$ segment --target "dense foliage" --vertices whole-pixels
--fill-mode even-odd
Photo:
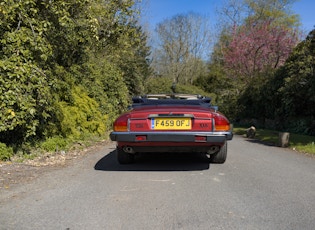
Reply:
[[[106,130],[111,129],[111,122],[117,114],[126,109],[130,95],[143,92],[143,80],[150,72],[148,56],[149,52],[146,42],[146,36],[139,25],[137,3],[133,0],[120,1],[110,0],[71,0],[41,1],[31,0],[25,1],[5,0],[0,3],[0,110],[0,141],[8,146],[13,146],[15,151],[19,150],[22,145],[50,139],[55,136],[74,139],[83,138],[88,135],[104,135]]]
[[[298,42],[300,35],[296,26],[298,23],[296,16],[285,11],[278,10],[282,8],[264,7],[259,14],[250,15],[243,24],[238,26],[236,30],[233,31],[231,39],[227,38],[227,49],[223,49],[224,62],[223,64],[228,76],[231,72],[235,82],[239,82],[239,93],[236,100],[238,107],[234,117],[236,120],[250,124],[274,129],[291,131],[291,132],[315,135],[314,106],[314,53],[312,44],[314,43],[313,32],[312,30],[305,40],[299,43]],[[251,4],[255,12],[260,12],[256,9],[260,4]],[[280,5],[287,2],[279,2]]]
[[[315,54],[315,30],[312,30],[305,39],[295,48],[283,67],[279,69],[266,85],[265,84],[264,89],[269,88],[269,93],[265,93],[266,97],[270,103],[269,112],[270,113],[265,116],[270,119],[274,119],[280,128],[304,134],[315,135]]]
[[[270,0],[266,1],[258,0],[249,0],[240,2],[228,1],[229,5],[223,11],[231,21],[226,20],[220,32],[218,40],[214,48],[209,65],[210,73],[197,80],[198,85],[208,83],[212,85],[218,82],[223,82],[223,85],[218,84],[216,89],[221,90],[222,94],[219,101],[223,105],[221,107],[231,120],[248,125],[267,126],[273,129],[289,130],[288,123],[296,130],[300,129],[301,123],[306,123],[300,119],[301,117],[301,111],[295,113],[290,121],[285,120],[289,117],[288,111],[292,112],[293,106],[293,100],[289,101],[288,92],[284,93],[288,88],[283,86],[284,79],[290,81],[290,74],[285,71],[287,65],[287,60],[290,60],[293,51],[301,38],[298,27],[299,23],[298,17],[290,11],[290,6],[295,1],[286,1]],[[305,100],[299,104],[305,104],[306,98],[294,98],[297,105],[299,100]],[[283,108],[284,104],[287,104],[287,108]],[[294,69],[299,67],[295,65]],[[295,121],[293,125],[292,120]]]

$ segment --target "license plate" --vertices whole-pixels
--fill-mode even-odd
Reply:
[[[184,130],[191,129],[191,118],[152,118],[151,121],[151,128],[157,130]]]

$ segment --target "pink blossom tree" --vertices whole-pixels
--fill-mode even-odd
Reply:
[[[298,41],[298,35],[294,29],[279,25],[270,20],[256,22],[250,22],[245,25],[239,26],[234,26],[232,33],[232,37],[230,41],[226,46],[223,53],[225,66],[229,73],[233,76],[241,77],[249,80],[259,74],[271,69],[275,69],[283,65],[285,61],[288,57],[292,50],[296,45]]]

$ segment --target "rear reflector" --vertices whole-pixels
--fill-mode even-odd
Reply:
[[[206,142],[207,141],[207,137],[205,136],[195,136],[195,142]]]
[[[146,141],[147,140],[147,136],[145,135],[138,135],[140,136],[136,136],[136,141]]]

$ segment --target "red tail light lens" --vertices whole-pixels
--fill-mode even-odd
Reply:
[[[116,121],[114,123],[113,127],[114,131],[119,132],[129,131],[128,130],[128,122],[129,116],[127,115],[123,115],[116,119]]]
[[[218,114],[214,116],[215,124],[215,131],[229,131],[230,129],[230,124],[227,118],[220,114]]]

